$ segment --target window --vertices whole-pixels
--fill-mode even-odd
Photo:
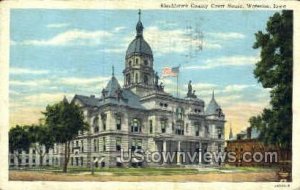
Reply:
[[[76,141],[76,147],[79,147],[79,141]]]
[[[175,130],[175,134],[180,135],[184,135],[184,123],[182,122],[177,122],[176,125]]]
[[[145,59],[144,61],[144,65],[146,65],[147,67],[148,63],[148,60]]]
[[[189,126],[187,122],[186,127],[186,131],[188,134],[189,130]]]
[[[26,159],[26,164],[30,163],[29,162],[29,159],[27,157]]]
[[[149,120],[149,131],[151,135],[153,132],[153,124],[152,120]]]
[[[144,75],[144,83],[147,84],[148,84],[148,76],[146,75]]]
[[[94,139],[94,152],[97,152],[97,139]]]
[[[102,114],[101,116],[103,131],[107,130],[106,129],[106,125],[107,115],[106,114]]]
[[[200,132],[200,123],[196,122],[195,125],[195,136],[199,136]]]
[[[107,138],[103,137],[103,151],[106,151],[106,139]]]
[[[142,132],[141,131],[141,124],[139,120],[140,119],[133,119],[132,123],[131,124],[131,132],[138,133]]]
[[[116,137],[116,151],[120,151],[121,149],[121,137]]]
[[[221,139],[222,137],[222,129],[220,128],[217,129],[218,139]]]
[[[116,128],[117,130],[121,130],[121,116],[117,116],[116,119]]]
[[[82,156],[81,158],[81,166],[83,166],[83,165],[84,160]]]
[[[166,133],[167,123],[167,119],[161,119],[161,131],[162,133]]]
[[[183,120],[184,111],[183,108],[179,107],[176,109],[176,116],[178,120]]]
[[[81,152],[84,152],[84,143],[82,139],[81,142]]]
[[[138,65],[139,61],[139,59],[137,57],[135,60],[135,64]]]
[[[36,154],[36,150],[34,148],[32,151],[32,154]]]
[[[138,74],[136,72],[135,77],[135,82],[138,83]]]
[[[138,151],[142,150],[142,139],[132,139],[131,151],[133,152],[137,150]]]
[[[132,65],[132,61],[130,59],[129,63],[129,67],[133,66]]]
[[[71,157],[71,164],[73,167],[73,157]]]
[[[14,158],[11,158],[10,161],[10,163],[14,163]]]
[[[205,136],[208,137],[209,133],[209,128],[206,124],[205,129]]]
[[[93,123],[94,133],[98,133],[99,131],[99,117],[95,117],[93,121]]]
[[[80,165],[79,164],[79,158],[77,157],[75,158],[76,162],[76,166]]]
[[[128,86],[131,82],[131,79],[130,74],[128,74],[126,75],[126,79]]]

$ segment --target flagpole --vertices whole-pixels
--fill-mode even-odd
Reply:
[[[178,86],[178,82],[179,72],[177,75],[177,96],[179,99],[179,93]]]

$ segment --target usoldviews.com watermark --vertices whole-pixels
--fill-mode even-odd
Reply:
[[[245,152],[238,154],[235,152],[193,152],[195,153],[187,152],[170,152],[166,151],[166,152],[142,150],[138,150],[132,151],[131,149],[127,150],[121,149],[120,160],[122,163],[131,162],[133,159],[139,162],[160,163],[171,163],[176,162],[180,159],[180,163],[190,163],[201,162],[199,163],[206,162],[208,163],[213,162],[219,163],[226,162],[230,163],[241,162],[250,162],[263,163],[261,162],[270,163],[274,163],[278,162],[278,152]]]

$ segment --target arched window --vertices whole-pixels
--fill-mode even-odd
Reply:
[[[131,132],[138,133],[142,132],[141,131],[141,124],[140,120],[135,118],[135,119],[132,120],[131,125]]]

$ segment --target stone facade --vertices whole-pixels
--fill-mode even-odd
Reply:
[[[143,25],[139,17],[136,29],[137,33],[135,39],[130,43],[126,52],[125,63],[125,67],[123,71],[124,79],[124,84],[122,88],[113,72],[110,80],[99,96],[87,96],[77,95],[71,100],[82,108],[86,120],[90,126],[89,131],[79,132],[78,137],[72,141],[71,151],[70,165],[81,166],[90,166],[93,162],[96,167],[105,166],[134,166],[138,165],[148,166],[166,164],[199,164],[199,159],[192,161],[185,161],[178,152],[203,153],[207,151],[215,152],[224,150],[224,130],[225,116],[216,101],[214,95],[206,108],[205,103],[193,93],[191,95],[192,83],[189,84],[189,91],[185,98],[181,98],[175,97],[164,91],[163,85],[159,83],[159,78],[153,67],[154,63],[152,51],[150,46],[145,40],[143,36]],[[121,149],[128,151],[128,149],[134,150],[154,152],[172,152],[176,153],[176,159],[166,163],[160,162],[149,162],[141,161],[134,157],[128,162],[122,162],[121,157]],[[64,152],[62,147],[57,144],[53,151],[53,157],[57,157]],[[54,150],[59,148],[58,152]],[[59,163],[53,162],[54,165]]]

